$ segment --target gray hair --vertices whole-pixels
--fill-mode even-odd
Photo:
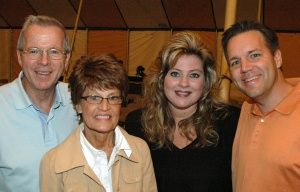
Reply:
[[[56,19],[55,18],[43,15],[36,15],[38,16],[33,15],[29,15],[26,19],[24,23],[18,39],[17,48],[17,50],[23,51],[25,42],[24,34],[28,27],[32,25],[47,26],[55,26],[59,28],[63,31],[64,35],[64,49],[66,53],[70,53],[71,51],[67,34],[66,34],[64,25]]]

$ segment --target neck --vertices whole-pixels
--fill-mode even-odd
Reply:
[[[263,96],[264,97],[256,98],[255,99],[259,107],[264,114],[268,113],[274,109],[290,92],[293,88],[293,86],[286,81],[283,77],[279,77],[279,78],[272,88],[272,89],[268,94]]]
[[[181,120],[189,118],[194,112],[195,114],[196,109],[193,105],[192,107],[185,109],[184,110],[175,108],[171,108],[171,112],[175,122],[175,128],[174,132],[170,135],[170,139],[171,139],[173,144],[177,147],[181,149],[187,146],[196,139],[197,135],[196,137],[195,129],[192,125],[187,128],[189,139],[179,128],[178,124]]]
[[[93,131],[90,129],[85,127],[83,131],[83,135],[84,134],[86,138],[94,148],[105,151],[106,154],[108,158],[110,157],[112,150],[115,144],[115,132],[113,131],[111,131],[107,133],[101,133]]]
[[[172,115],[175,122],[176,127],[178,126],[178,122],[184,119],[186,119],[190,117],[191,115],[195,113],[196,109],[196,107],[194,106],[192,106],[186,109],[181,109],[175,108],[171,106],[170,108],[171,112]]]
[[[53,104],[55,97],[55,87],[45,90],[40,90],[31,88],[28,84],[26,80],[23,80],[22,83],[25,90],[27,94],[35,106],[36,106],[45,113],[48,114]]]

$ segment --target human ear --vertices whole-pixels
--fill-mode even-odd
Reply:
[[[276,64],[276,66],[278,69],[282,67],[282,59],[281,52],[278,48],[274,53],[274,60]]]

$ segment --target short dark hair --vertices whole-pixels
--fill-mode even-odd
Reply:
[[[273,54],[274,54],[277,49],[279,49],[279,44],[277,35],[275,31],[263,24],[259,22],[255,21],[243,21],[234,24],[223,33],[222,41],[222,45],[226,59],[228,56],[227,47],[230,39],[239,34],[242,33],[250,31],[257,31],[261,33],[266,43],[266,45]]]
[[[126,99],[128,87],[128,82],[127,75],[122,65],[122,61],[118,59],[112,54],[105,54],[101,56],[95,57],[82,56],[80,59],[78,59],[74,66],[69,78],[69,85],[71,92],[71,99],[74,105],[80,104],[79,103],[83,94],[86,89],[91,89],[98,88],[101,90],[116,88],[121,91],[121,96]]]

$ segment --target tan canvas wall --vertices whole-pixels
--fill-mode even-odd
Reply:
[[[285,77],[300,77],[300,33],[280,33],[279,36],[280,47],[281,49],[283,60],[283,70]]]
[[[11,73],[11,80],[16,79],[14,78],[18,77],[18,75],[21,69],[20,65],[18,63],[16,49],[17,51],[17,44],[18,38],[20,31],[21,30],[15,29],[16,30],[12,30],[12,37],[11,42],[12,40],[11,47],[11,64],[12,68]]]
[[[147,74],[150,67],[152,65],[156,58],[158,53],[161,49],[164,43],[168,40],[171,35],[171,31],[131,31],[130,33],[129,50],[129,58],[128,75],[131,76],[135,76],[137,66],[142,65],[145,69],[145,73]]]
[[[142,65],[145,69],[146,75],[155,60],[159,52],[162,48],[166,41],[171,37],[172,33],[171,31],[130,31],[129,52],[129,59],[128,74],[133,77],[136,73],[137,66]],[[216,56],[216,33],[212,32],[195,32],[200,36],[203,41],[212,52]],[[175,30],[173,33],[177,33]]]
[[[0,85],[5,83],[9,81],[10,79],[10,55],[11,55],[10,51],[11,41],[10,42],[11,36],[11,31],[7,29],[0,29],[0,44],[1,48],[0,55]]]
[[[113,53],[120,59],[124,62],[123,64],[125,69],[127,70],[128,69],[127,64],[128,66],[128,32],[126,31],[89,31],[88,33],[87,48],[88,55],[99,55],[105,53]]]
[[[129,75],[135,75],[135,70],[138,65],[144,65],[147,71],[149,65],[153,62],[158,52],[161,48],[163,44],[170,36],[171,32],[169,31],[133,31],[129,32],[125,31],[92,31],[78,30],[76,38],[74,48],[73,56],[71,60],[71,64],[82,55],[95,55],[107,52],[114,52],[119,58],[123,60]],[[12,80],[18,75],[20,68],[17,62],[16,53],[16,45],[18,36],[20,30],[16,29],[11,30],[7,29],[0,29],[0,41],[2,46],[0,50],[0,78]],[[298,54],[300,50],[300,33],[279,33],[280,44],[283,57],[283,67],[286,77],[295,77],[300,76],[300,67],[298,66],[300,62],[300,58]],[[215,55],[216,55],[216,36],[214,32],[199,32],[200,35]],[[67,30],[68,35],[71,40],[72,34],[72,30]]]
[[[195,33],[199,35],[201,39],[205,44],[212,52],[215,57],[216,57],[217,53],[217,33],[215,32],[198,31],[192,31]],[[173,33],[175,34],[179,32],[180,31],[174,31]]]
[[[84,55],[87,55],[87,37],[88,31],[86,30],[78,30],[76,33],[76,37],[74,42],[73,49],[69,63],[70,66],[65,69],[67,70],[68,68],[67,76],[69,76],[69,75],[72,70],[72,68],[77,59]],[[72,44],[72,38],[74,31],[72,30],[67,30],[67,34],[70,41],[70,44]]]
[[[112,52],[116,54],[116,56],[123,60],[129,75],[135,75],[137,66],[142,65],[146,68],[146,72],[152,64],[163,45],[171,35],[172,31],[94,31],[78,30],[74,47],[74,51],[72,55],[71,64],[82,55],[97,55],[103,53]],[[17,77],[21,67],[18,64],[16,54],[16,46],[20,29],[0,29],[0,43],[1,47],[0,52],[0,79],[7,79],[10,81]],[[279,33],[280,45],[283,57],[283,69],[286,77],[300,77],[300,59],[299,54],[300,48],[300,33]],[[217,55],[217,36],[215,32],[197,32],[210,49],[211,49],[215,56]],[[239,103],[242,97],[237,90],[232,87],[231,98],[237,98],[235,102]],[[67,30],[68,35],[71,39],[73,31],[71,30]]]

